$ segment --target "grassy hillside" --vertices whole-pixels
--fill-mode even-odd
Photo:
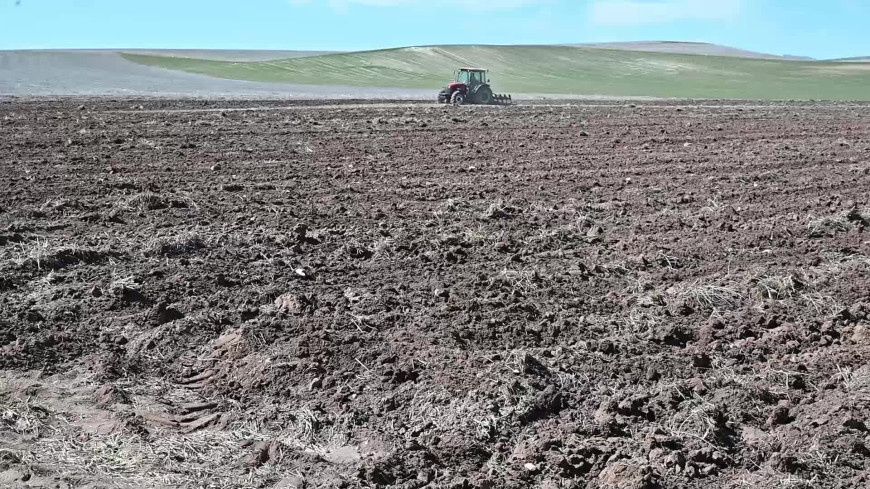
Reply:
[[[698,42],[662,41],[630,41],[628,42],[611,42],[566,44],[565,46],[588,48],[613,49],[627,51],[657,52],[662,53],[721,56],[759,59],[786,59],[782,56],[745,50],[728,46]]]
[[[553,46],[435,46],[336,54],[303,58],[261,62],[236,62],[131,54],[123,55],[129,60],[143,64],[231,79],[320,85],[387,86],[406,88],[439,88],[458,66],[472,66],[489,68],[496,92],[675,97],[684,98],[795,99],[870,100],[870,63],[805,62],[594,49]]]

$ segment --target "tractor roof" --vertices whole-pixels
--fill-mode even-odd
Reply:
[[[469,68],[465,67],[467,68],[460,68],[460,71],[481,71],[485,72],[489,70],[485,69],[479,68]]]

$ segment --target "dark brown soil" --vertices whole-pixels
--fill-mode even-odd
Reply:
[[[870,482],[870,235],[870,105],[608,104],[457,108],[422,104],[295,104],[183,101],[0,101],[0,310],[0,485],[263,487],[548,488],[866,487]]]

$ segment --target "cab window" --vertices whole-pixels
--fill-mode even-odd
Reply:
[[[456,82],[468,84],[469,82],[469,72],[465,71],[459,71],[457,74]]]

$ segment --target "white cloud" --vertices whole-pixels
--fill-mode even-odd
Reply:
[[[649,24],[660,24],[683,20],[698,21],[723,21],[735,19],[739,16],[743,6],[743,0],[656,0],[652,1],[630,0],[596,0],[591,5],[591,19],[594,24],[610,26],[633,26]]]
[[[447,8],[460,8],[464,10],[482,11],[503,10],[509,10],[530,5],[550,3],[555,0],[325,0],[326,3],[336,10],[345,11],[352,5],[375,7],[417,6],[436,9]],[[310,4],[321,0],[289,0],[291,4],[298,5]]]

